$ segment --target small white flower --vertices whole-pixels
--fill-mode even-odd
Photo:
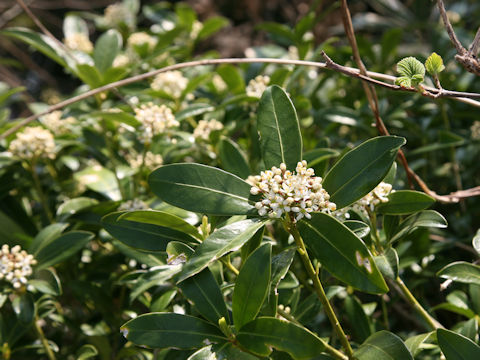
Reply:
[[[137,169],[141,167],[142,163],[143,162],[144,162],[144,166],[148,169],[153,169],[163,164],[163,159],[161,155],[159,154],[155,154],[150,151],[145,152],[145,157],[144,159],[142,154],[138,154],[135,156],[127,155],[126,158],[127,161],[132,168]]]
[[[260,98],[267,87],[270,81],[270,80],[269,76],[265,76],[259,75],[249,81],[249,83],[246,88],[246,93],[249,97],[253,97]]]
[[[162,91],[170,95],[174,98],[179,98],[188,85],[188,79],[184,77],[180,71],[169,71],[162,73],[158,74],[154,79],[151,85],[151,89],[158,91]]]
[[[193,136],[197,139],[199,139],[208,140],[211,132],[214,131],[218,131],[223,129],[223,124],[215,119],[210,119],[212,120],[200,120],[198,124],[193,133]]]
[[[260,175],[254,176],[250,176],[247,180],[252,186],[250,193],[253,195],[263,194],[263,199],[255,204],[255,206],[260,216],[268,215],[271,218],[280,218],[285,213],[290,214],[297,221],[304,217],[310,220],[311,216],[310,213],[314,211],[319,211],[329,213],[336,209],[336,205],[329,201],[330,196],[322,186],[322,178],[315,176],[313,169],[307,167],[306,161],[302,161],[297,164],[296,171],[292,172],[286,169],[286,165],[282,163],[279,168],[273,166],[271,170],[262,171]]]
[[[169,108],[164,105],[159,106],[151,103],[143,104],[140,107],[135,109],[136,117],[142,124],[140,128],[141,133],[140,140],[145,143],[149,143],[153,137],[164,132],[168,129],[179,126],[179,123]]]
[[[40,118],[40,121],[50,130],[56,135],[60,135],[68,133],[72,131],[72,125],[76,124],[76,119],[71,116],[62,119],[62,111],[58,110],[50,113]]]
[[[8,150],[15,156],[26,159],[41,158],[55,158],[55,144],[53,135],[50,131],[40,127],[27,127],[21,132],[17,133],[16,137],[17,138],[10,142]]]
[[[74,33],[65,38],[64,41],[65,46],[72,50],[75,50],[87,53],[89,53],[93,51],[93,45],[86,34],[77,32],[79,33]]]
[[[118,211],[129,211],[144,210],[148,210],[149,208],[147,204],[141,200],[139,199],[132,199],[134,200],[129,200],[123,203],[118,207]]]
[[[146,32],[135,32],[130,35],[127,40],[127,45],[131,47],[136,46],[140,46],[146,44],[148,44],[148,48],[150,49],[154,48],[157,43],[157,40]]]
[[[10,282],[13,287],[17,289],[27,284],[27,277],[33,274],[32,266],[37,263],[33,256],[29,254],[18,245],[15,246],[10,249],[8,245],[4,244],[0,251],[0,278]]]

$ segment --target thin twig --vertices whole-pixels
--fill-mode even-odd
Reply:
[[[478,53],[480,45],[480,26],[477,31],[476,35],[472,43],[469,48],[468,52],[470,56],[476,56]]]
[[[452,43],[455,47],[457,51],[458,54],[463,55],[468,51],[463,47],[463,46],[458,39],[450,22],[444,5],[443,0],[437,0],[437,5],[443,22]]]

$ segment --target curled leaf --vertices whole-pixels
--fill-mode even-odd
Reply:
[[[408,57],[403,59],[397,63],[397,72],[401,75],[400,79],[403,78],[407,78],[401,80],[400,86],[405,86],[409,83],[406,79],[410,80],[411,86],[415,86],[419,84],[423,81],[425,73],[425,68],[423,64],[414,57]]]

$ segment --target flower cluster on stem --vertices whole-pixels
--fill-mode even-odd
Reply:
[[[169,108],[164,105],[159,106],[150,102],[151,103],[143,104],[140,107],[135,109],[136,118],[142,123],[141,130],[140,140],[145,143],[150,143],[154,136],[164,132],[168,129],[178,126],[179,122],[175,118],[170,108]]]
[[[297,164],[295,172],[288,170],[283,162],[279,168],[273,166],[271,170],[262,171],[260,175],[248,177],[247,181],[252,185],[250,192],[253,195],[263,194],[263,199],[257,202],[255,206],[260,216],[268,215],[271,218],[280,218],[284,214],[291,214],[296,221],[304,218],[311,219],[311,212],[319,211],[329,213],[336,209],[335,203],[329,201],[330,197],[328,193],[322,186],[322,178],[315,176],[313,168],[307,168],[307,162],[304,160]]]
[[[197,126],[194,130],[193,135],[196,139],[199,139],[208,140],[211,132],[214,131],[218,131],[223,129],[223,124],[217,120],[216,119],[212,119],[210,120],[200,120]]]
[[[160,90],[170,95],[175,99],[180,98],[181,94],[186,88],[188,84],[188,80],[180,71],[174,70],[176,71],[169,71],[162,73],[158,74],[153,80],[151,86],[153,90],[160,91]]]
[[[55,144],[53,134],[49,131],[41,127],[26,127],[23,132],[18,132],[15,139],[10,142],[8,150],[15,156],[25,159],[47,158],[54,159],[55,157]]]
[[[246,93],[249,97],[253,97],[260,98],[270,82],[270,78],[271,77],[267,76],[258,75],[253,79],[250,80],[246,88]]]
[[[38,262],[32,257],[34,256],[29,254],[18,245],[15,246],[10,249],[8,245],[4,244],[1,248],[0,253],[0,278],[10,282],[15,289],[18,289],[27,283],[27,277],[32,274],[32,266]]]

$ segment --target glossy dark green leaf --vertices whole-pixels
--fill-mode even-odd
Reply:
[[[150,224],[149,223],[126,220],[121,218],[126,212],[115,212],[102,217],[102,224],[107,231],[114,237],[127,245],[136,249],[140,249],[146,251],[165,251],[168,242],[173,241],[177,241],[187,243],[197,243],[196,239],[185,233],[168,227]]]
[[[21,27],[13,27],[1,31],[0,34],[12,37],[22,41],[27,44],[31,46],[45,55],[58,63],[63,66],[67,65],[64,59],[64,50],[60,48],[58,44],[51,39],[45,35],[37,33],[29,29]]]
[[[15,297],[12,302],[12,307],[16,315],[18,320],[23,324],[29,324],[33,322],[35,315],[35,305],[33,297],[30,293],[26,292],[22,294]]]
[[[437,274],[439,277],[462,283],[473,284],[480,285],[480,266],[472,264],[467,262],[459,261],[450,264],[441,269]]]
[[[242,267],[240,272],[236,280],[232,301],[233,320],[236,329],[240,329],[245,324],[249,322],[255,318],[260,310],[268,292],[271,272],[271,244],[267,243],[257,248],[247,259]]]
[[[35,277],[28,280],[28,284],[32,286],[39,291],[46,294],[57,296],[62,293],[62,289],[61,285],[60,280],[56,274],[53,269],[48,268],[35,271]]]
[[[480,358],[480,347],[471,340],[465,336],[461,335],[449,330],[443,329],[437,329],[437,337],[438,343],[441,349],[447,360],[471,360]]]
[[[403,215],[410,214],[426,209],[432,205],[435,201],[433,198],[426,194],[421,192],[409,190],[399,190],[391,193],[388,197],[389,201],[384,203],[379,204],[376,208],[376,211],[382,214],[395,215]]]
[[[242,264],[246,259],[255,249],[259,247],[263,239],[264,235],[265,227],[261,227],[242,247],[240,252],[241,254]]]
[[[216,230],[196,248],[195,252],[185,265],[177,281],[180,282],[201,271],[211,263],[229,252],[238,250],[246,242],[264,225],[265,221],[253,220],[243,220],[225,226]]]
[[[365,223],[361,221],[353,220],[347,220],[342,223],[347,227],[353,232],[360,238],[364,238],[366,236],[370,233],[370,227]]]
[[[136,282],[130,293],[129,298],[130,302],[133,302],[136,298],[149,289],[155,286],[161,285],[173,278],[173,276],[179,273],[181,269],[181,265],[164,265],[152,268],[145,273],[140,276]]]
[[[245,179],[251,174],[249,166],[245,155],[238,145],[230,139],[226,138],[222,138],[219,144],[219,156],[222,166],[222,168],[229,172],[238,176],[243,179]]]
[[[183,243],[176,241],[170,241],[166,247],[166,251],[168,256],[167,261],[169,265],[181,264],[186,262],[188,258],[189,258],[193,255],[194,251],[191,247]]]
[[[36,270],[55,265],[65,260],[83,248],[88,242],[94,238],[94,234],[86,231],[70,231],[54,239],[44,246],[39,248],[34,254],[34,256],[37,261]]]
[[[225,342],[227,340],[217,327],[203,320],[187,315],[172,313],[150,313],[138,317],[128,322],[122,326],[121,330],[126,338],[135,344],[147,346],[151,348],[163,348],[172,347],[182,349],[200,348],[209,343]]]
[[[361,239],[340,222],[331,216],[323,213],[313,213],[311,220],[303,220],[298,223],[298,228],[301,235],[311,252],[330,273],[339,279],[360,290],[371,293],[384,293],[389,290],[369,251]]]
[[[98,117],[105,120],[118,123],[123,123],[131,126],[136,128],[142,124],[137,120],[135,116],[129,113],[120,110],[118,111],[95,111],[90,113],[91,116]]]
[[[219,319],[223,317],[228,320],[229,318],[225,302],[219,286],[212,274],[210,270],[206,268],[199,273],[183,281],[179,286],[185,296],[194,303],[195,306],[201,315],[216,325]]]
[[[98,204],[98,200],[92,198],[84,197],[79,197],[77,198],[69,199],[60,205],[57,210],[56,214],[57,218],[63,219],[64,220],[82,210],[90,207],[94,205]]]
[[[435,333],[436,332],[430,332],[428,333],[420,334],[407,339],[405,342],[405,344],[409,350],[411,354],[415,357],[422,349],[424,344],[425,343],[432,338]]]
[[[91,166],[93,167],[88,167],[79,172],[75,173],[74,176],[75,180],[81,184],[94,191],[102,194],[108,198],[112,200],[120,200],[121,196],[117,181],[114,173],[108,169],[104,168],[100,166]]]
[[[102,73],[112,66],[113,61],[121,49],[122,47],[122,36],[116,29],[110,29],[103,34],[96,40],[93,56],[96,68]]]
[[[140,210],[136,211],[131,211],[127,212],[120,216],[119,220],[127,220],[142,223],[155,225],[169,228],[189,235],[194,238],[198,239],[202,239],[202,237],[198,231],[197,228],[178,216],[167,212],[162,211],[150,210]]]
[[[387,174],[393,163],[400,147],[405,144],[405,139],[401,137],[391,136],[381,136],[366,141],[347,153],[339,160],[335,164],[325,177],[323,182],[323,186],[331,196],[330,201],[334,202],[339,209],[351,204],[366,195],[378,185]]]
[[[399,258],[396,250],[392,248],[388,248],[385,252],[374,257],[376,264],[383,276],[387,277],[391,279],[396,279],[398,276],[399,262]]]
[[[280,282],[286,275],[289,269],[294,257],[297,248],[288,248],[272,257],[271,276],[271,283],[272,289],[276,289]]]
[[[261,98],[258,110],[257,128],[260,138],[260,144],[264,163],[266,168],[277,167],[282,163],[286,164],[288,169],[294,170],[298,162],[302,160],[302,139],[298,120],[296,112],[292,102],[289,97],[282,88],[275,85],[266,89]]]
[[[392,237],[390,241],[394,242],[406,236],[416,229],[421,227],[428,228],[432,227],[435,228],[447,228],[447,222],[445,218],[439,213],[433,210],[424,210],[411,215],[408,217],[397,226],[395,233]]]
[[[313,167],[319,164],[320,163],[337,156],[340,154],[337,150],[326,148],[317,148],[312,150],[308,151],[303,154],[303,159],[307,161],[309,167]]]
[[[215,215],[240,215],[254,212],[254,201],[249,200],[251,186],[243,180],[232,174],[216,168],[204,165],[192,163],[183,163],[162,166],[151,173],[149,177],[149,183],[152,190],[156,195],[166,202],[178,207],[191,211]]]
[[[358,360],[413,360],[411,353],[401,339],[396,335],[390,332],[383,330],[372,335],[353,353]]]
[[[46,245],[61,235],[64,230],[68,227],[68,223],[56,223],[47,226],[38,233],[30,245],[28,253],[37,253],[38,249]]]
[[[354,340],[360,343],[364,342],[372,333],[373,326],[368,316],[366,315],[361,303],[356,297],[352,296],[348,296],[345,300],[345,311],[347,316],[354,336]]]
[[[314,334],[305,328],[289,322],[275,318],[265,317],[260,317],[244,325],[238,332],[237,339],[244,347],[253,353],[262,356],[268,356],[272,351],[272,347],[290,354],[294,360],[310,360],[321,353],[325,348],[324,342]]]
[[[229,22],[226,18],[218,16],[213,16],[208,19],[203,23],[203,27],[202,28],[198,34],[197,38],[200,39],[204,39],[212,35],[221,29],[229,24]]]
[[[94,346],[90,344],[86,344],[81,347],[76,353],[76,359],[79,360],[84,360],[93,358],[97,356],[98,355],[98,351]]]
[[[478,342],[479,335],[478,332],[478,321],[476,317],[474,317],[469,320],[463,323],[459,331],[460,334],[463,335],[476,343]]]

